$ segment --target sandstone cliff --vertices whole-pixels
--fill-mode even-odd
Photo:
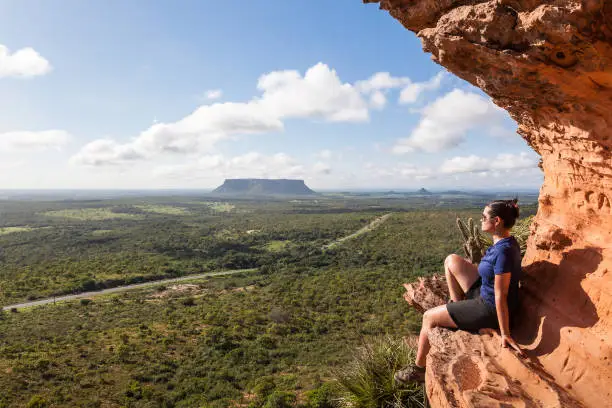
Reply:
[[[523,263],[527,273],[524,285],[524,312],[514,334],[526,349],[531,362],[543,370],[521,387],[536,393],[542,382],[541,376],[549,375],[547,389],[561,387],[553,405],[561,406],[580,405],[595,407],[612,406],[612,340],[609,335],[612,324],[612,191],[612,0],[490,0],[363,0],[368,3],[375,2],[421,38],[425,51],[430,52],[434,61],[486,92],[518,122],[520,134],[541,157],[545,180],[540,192],[539,208]],[[476,406],[509,404],[513,406],[522,398],[494,399],[486,403],[465,397],[466,384],[455,384],[453,388],[443,389],[432,375],[443,375],[432,371],[428,376],[428,393],[436,406]],[[477,365],[463,364],[482,373],[480,380],[468,384],[471,391],[479,390],[481,397],[491,385],[490,374],[496,370],[504,370],[504,359],[500,357],[496,367],[486,365],[484,357]],[[431,361],[461,359],[458,355],[443,355],[435,345]],[[448,334],[446,341],[461,343],[463,333]],[[551,405],[541,401],[522,404],[526,406]],[[446,370],[449,380],[453,377],[452,364]],[[513,385],[506,390],[511,394]]]

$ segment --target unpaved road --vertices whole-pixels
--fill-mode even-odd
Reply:
[[[23,308],[48,304],[58,302],[72,300],[82,298],[88,298],[113,293],[126,291],[164,284],[216,276],[220,276],[248,272],[252,272],[259,269],[255,268],[253,269],[229,270],[230,271],[212,272],[206,273],[153,281],[137,284],[126,285],[97,291],[85,292],[77,294],[60,296],[53,298],[44,299],[12,305],[4,306],[3,305],[2,310],[18,309]]]
[[[333,248],[334,246],[338,245],[347,240],[355,238],[361,235],[374,229],[386,221],[393,213],[389,213],[375,219],[370,223],[359,230],[351,234],[341,238],[329,244],[323,246],[322,250]]]

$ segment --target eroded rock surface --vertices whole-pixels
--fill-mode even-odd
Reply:
[[[612,324],[612,185],[612,1],[596,0],[498,0],[494,1],[462,0],[363,0],[376,3],[421,38],[425,51],[430,52],[434,60],[455,74],[484,90],[517,121],[519,134],[541,155],[545,180],[540,192],[540,204],[523,264],[528,273],[524,283],[524,310],[515,334],[533,359],[574,399],[590,407],[612,406],[612,341],[610,337]]]
[[[512,350],[500,347],[500,337],[496,331],[487,329],[478,334],[471,334],[467,332],[436,328],[430,334],[431,349],[427,361],[426,383],[428,398],[433,407],[523,407],[578,408],[584,406],[582,402],[576,399],[566,387],[557,384],[553,376],[548,373],[534,356],[519,356]],[[428,278],[421,278],[416,282],[404,285],[407,290],[403,298],[412,306],[421,311],[444,304],[449,294],[443,276],[433,276]],[[416,340],[410,340],[411,345],[416,346]]]

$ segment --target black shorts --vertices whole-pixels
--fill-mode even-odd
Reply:
[[[466,293],[466,299],[461,301],[448,303],[447,309],[452,319],[459,329],[472,332],[476,332],[482,328],[498,328],[498,319],[495,307],[487,303],[480,295],[480,289],[482,282],[480,276]]]

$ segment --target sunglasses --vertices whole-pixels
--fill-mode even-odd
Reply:
[[[481,222],[490,221],[496,218],[497,218],[497,216],[493,217],[488,217],[484,214],[483,214],[480,219]]]

